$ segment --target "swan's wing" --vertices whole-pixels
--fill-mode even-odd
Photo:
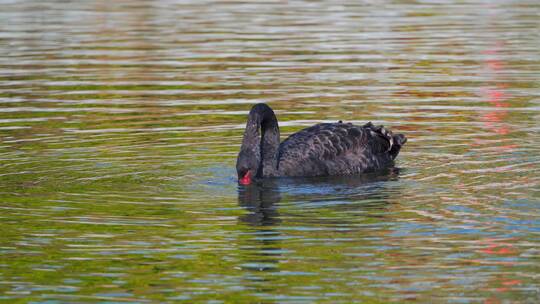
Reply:
[[[292,135],[280,144],[278,159],[279,171],[285,175],[300,176],[327,175],[354,174],[385,166],[392,162],[404,141],[402,135],[396,136],[383,127],[376,127],[370,123],[363,126],[357,126],[346,123],[325,123],[310,127]]]

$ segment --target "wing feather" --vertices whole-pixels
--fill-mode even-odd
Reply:
[[[322,123],[302,130],[290,136],[280,144],[278,159],[278,170],[287,176],[308,176],[354,174],[373,170],[387,165],[392,162],[394,157],[389,152],[394,144],[393,134],[382,126],[377,127],[370,123],[363,126],[356,126],[349,123]]]

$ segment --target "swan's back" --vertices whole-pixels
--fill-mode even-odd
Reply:
[[[351,123],[322,123],[302,130],[290,136],[280,144],[278,155],[278,171],[280,175],[289,176],[315,176],[359,174],[376,170],[391,166],[401,147],[407,140],[402,134],[394,135],[382,126],[376,127],[369,123],[363,126],[356,126]]]

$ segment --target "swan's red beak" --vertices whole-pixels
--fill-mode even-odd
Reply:
[[[251,170],[248,170],[244,175],[244,176],[239,179],[239,183],[243,185],[247,185],[251,183],[252,179],[252,178]]]

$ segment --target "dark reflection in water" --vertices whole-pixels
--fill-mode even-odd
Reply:
[[[247,209],[250,213],[241,217],[241,221],[253,226],[267,226],[279,224],[279,214],[276,204],[282,200],[282,191],[287,200],[304,202],[308,204],[319,204],[340,201],[335,205],[339,208],[356,208],[356,204],[349,207],[343,207],[351,204],[347,203],[366,201],[361,207],[381,207],[386,203],[386,199],[390,192],[386,191],[384,181],[398,180],[399,168],[394,168],[387,171],[356,176],[318,177],[314,178],[292,178],[264,179],[251,184],[238,186],[238,198],[239,204]]]
[[[275,204],[281,200],[278,181],[273,179],[269,179],[260,182],[247,185],[239,185],[238,192],[238,199],[240,206],[245,207],[249,212],[249,213],[240,217],[240,221],[248,224],[252,226],[271,226],[279,223],[279,213]]]
[[[280,216],[280,204],[301,203],[308,207],[316,206],[329,208],[340,212],[349,210],[368,209],[384,209],[388,203],[388,197],[392,191],[388,191],[386,182],[398,179],[399,169],[395,168],[387,171],[356,176],[323,177],[311,178],[284,178],[260,180],[249,185],[238,185],[238,204],[249,212],[239,217],[239,221],[256,229],[249,234],[253,237],[244,240],[242,248],[248,250],[247,259],[242,265],[242,269],[254,271],[280,271],[279,264],[284,252],[280,242],[286,238],[279,229],[275,228],[283,222]],[[293,215],[302,219],[298,221],[308,226],[317,225],[343,225],[352,224],[354,220],[343,218],[330,219],[314,218],[309,218],[309,213],[306,217],[300,213]],[[261,281],[258,277],[256,282]]]
[[[244,240],[241,247],[245,252],[244,256],[247,257],[241,265],[242,269],[250,271],[279,271],[279,260],[282,258],[281,233],[272,227],[280,223],[279,213],[277,204],[282,199],[279,190],[277,180],[266,180],[259,183],[254,183],[247,185],[239,185],[238,192],[238,197],[239,205],[247,209],[248,213],[239,217],[239,221],[254,227],[255,229],[248,233],[248,238]],[[259,285],[266,285],[261,283],[268,282],[267,278],[252,277],[247,280],[256,285],[252,287],[262,292],[272,293],[272,290]]]

